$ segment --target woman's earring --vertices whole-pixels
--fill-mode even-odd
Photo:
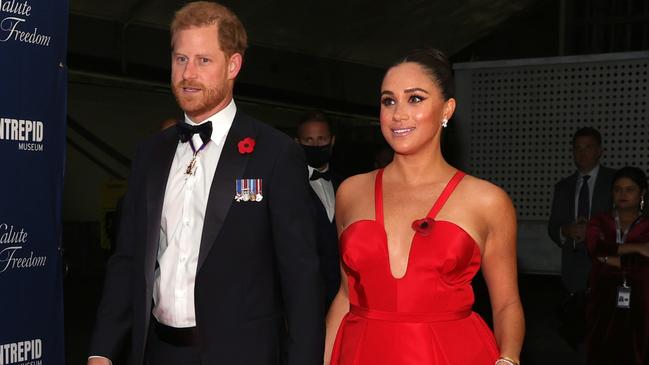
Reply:
[[[644,209],[645,202],[644,199],[644,195],[641,199],[640,206],[640,211],[643,211]]]
[[[445,129],[448,125],[448,119],[444,118],[442,121],[442,125]]]

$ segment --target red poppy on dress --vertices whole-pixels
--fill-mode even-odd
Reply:
[[[429,235],[432,228],[435,222],[434,219],[433,219],[429,217],[425,217],[427,218],[420,219],[413,221],[412,226],[413,229],[417,232],[423,236],[425,236]]]
[[[247,137],[242,140],[238,142],[238,149],[240,154],[248,154],[253,152],[254,150],[255,143],[256,143],[254,139],[250,137]]]

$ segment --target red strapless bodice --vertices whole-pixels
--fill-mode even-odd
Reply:
[[[480,266],[480,253],[478,247],[470,236],[458,226],[450,222],[435,220],[427,237],[416,231],[413,237],[406,272],[402,278],[394,278],[391,271],[387,246],[387,237],[382,225],[372,220],[358,221],[347,227],[340,237],[341,254],[348,276],[350,303],[357,306],[385,311],[406,312],[470,312],[474,300],[471,281]]]
[[[349,286],[350,312],[341,323],[332,357],[332,364],[366,365],[397,364],[403,365],[442,364],[493,364],[499,354],[492,333],[479,316],[471,311],[474,300],[471,280],[479,269],[481,260],[480,249],[470,235],[456,224],[446,221],[436,221],[435,217],[464,175],[461,171],[455,174],[427,215],[429,225],[424,229],[414,230],[406,271],[403,277],[396,279],[391,273],[387,237],[383,224],[382,189],[382,170],[378,170],[376,179],[375,194],[375,220],[359,220],[346,227],[340,237],[340,251]]]

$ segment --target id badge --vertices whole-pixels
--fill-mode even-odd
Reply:
[[[629,309],[630,307],[630,300],[631,288],[629,287],[622,286],[618,286],[617,293],[617,308],[625,309]]]

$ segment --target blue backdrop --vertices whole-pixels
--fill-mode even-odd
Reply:
[[[62,277],[60,248],[61,242],[61,207],[65,150],[65,127],[67,80],[66,59],[68,12],[68,0],[0,0],[0,170],[0,301],[0,365],[15,364],[64,364]]]

